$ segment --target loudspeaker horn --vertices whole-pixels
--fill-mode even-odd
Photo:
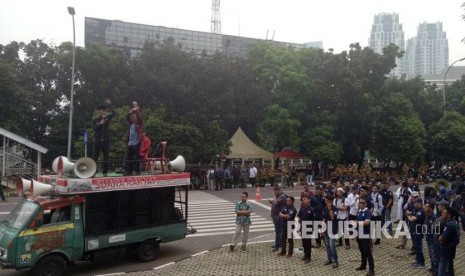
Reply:
[[[16,181],[16,188],[18,196],[24,196],[24,193],[30,191],[31,189],[31,180],[28,180],[21,177],[18,177]]]
[[[179,172],[183,172],[185,169],[186,164],[185,161],[184,157],[180,155],[178,155],[174,160],[169,162],[169,166],[170,166],[172,170]]]
[[[63,156],[58,156],[60,157],[55,158],[53,162],[52,163],[52,170],[56,173],[61,176],[62,173],[65,173],[73,171],[75,163],[71,162],[67,157]]]
[[[95,161],[92,159],[88,157],[84,157],[77,160],[74,166],[74,172],[77,177],[82,178],[89,178],[95,175],[97,169],[97,165]]]
[[[31,183],[31,191],[32,197],[48,194],[53,190],[54,186],[54,185],[47,184],[32,180]]]

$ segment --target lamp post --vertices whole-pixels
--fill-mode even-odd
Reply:
[[[446,72],[443,79],[443,114],[445,117],[446,111],[446,98],[445,94],[446,86],[446,78],[449,71],[452,66],[458,62],[463,61],[465,60],[465,57],[458,60],[457,60],[450,65],[446,71]]]
[[[73,106],[74,86],[75,64],[75,47],[76,49],[75,40],[75,23],[74,19],[75,11],[73,7],[67,7],[68,11],[68,13],[72,16],[73,28],[73,41],[72,60],[72,64],[71,83],[70,104],[69,126],[68,137],[67,154],[67,158],[71,160],[71,145],[72,135],[73,113]]]

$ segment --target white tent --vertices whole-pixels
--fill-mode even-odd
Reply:
[[[232,159],[255,159],[270,160],[273,164],[274,158],[273,153],[267,151],[261,148],[251,141],[241,128],[239,127],[233,136],[229,140],[232,145],[230,148],[230,154],[225,158]]]

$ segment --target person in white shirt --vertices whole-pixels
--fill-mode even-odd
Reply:
[[[381,218],[384,207],[383,203],[383,199],[381,195],[381,194],[378,193],[378,187],[377,185],[373,185],[371,195],[374,207],[372,216],[371,221],[377,221],[381,222]],[[380,242],[380,237],[377,237],[377,238],[374,244],[379,246]]]
[[[213,168],[214,167],[210,167],[207,171],[206,175],[207,181],[208,190],[213,190],[214,176],[214,172],[215,172]]]
[[[252,187],[255,187],[256,182],[256,178],[258,171],[257,173],[257,169],[254,164],[252,164],[249,170],[249,177]]]
[[[351,189],[351,193],[348,195],[346,205],[349,209],[349,217],[348,215],[349,220],[354,221],[356,221],[359,208],[358,207],[358,200],[359,196],[358,193],[359,191],[358,186],[353,186]]]
[[[336,210],[336,213],[335,213],[337,221],[340,225],[345,225],[346,220],[347,222],[348,214],[347,199],[343,196],[344,192],[344,188],[338,188],[336,192],[336,196],[333,201],[333,204]],[[341,235],[339,239],[339,246],[342,246],[342,238],[342,234],[346,231],[346,228],[344,227],[339,226],[338,229],[339,229],[339,233],[337,234]],[[346,250],[350,249],[350,241],[346,237],[345,242],[345,246]]]

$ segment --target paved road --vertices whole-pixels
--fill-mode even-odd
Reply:
[[[122,258],[105,263],[77,262],[77,266],[69,268],[69,275],[97,275],[148,270],[185,259],[197,254],[220,247],[231,242],[235,218],[234,211],[234,204],[240,197],[241,192],[245,190],[249,193],[249,198],[253,204],[252,225],[249,237],[250,242],[269,240],[273,240],[273,227],[270,215],[270,209],[267,199],[273,196],[272,187],[261,188],[262,201],[255,202],[255,189],[249,188],[218,191],[195,191],[189,193],[189,223],[199,231],[183,240],[161,245],[160,257],[155,261],[147,263],[142,263],[126,258]],[[4,218],[19,201],[19,198],[9,198],[7,203],[0,203],[0,220]],[[302,187],[284,188],[285,194],[294,196],[298,199]],[[3,270],[0,275],[26,275],[26,272],[17,272],[13,270]],[[301,204],[297,200],[296,207]],[[392,190],[397,190],[396,185]],[[395,218],[395,212],[391,216]]]

